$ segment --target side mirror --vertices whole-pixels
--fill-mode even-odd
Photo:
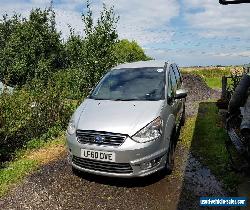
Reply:
[[[175,95],[174,99],[182,99],[187,97],[187,91],[183,89],[180,89],[176,91],[176,95]]]

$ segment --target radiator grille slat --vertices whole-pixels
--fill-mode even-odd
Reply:
[[[73,156],[72,161],[74,164],[82,168],[87,169],[104,172],[115,173],[124,174],[128,174],[133,172],[132,168],[129,163],[117,163],[100,161],[88,159],[76,157],[77,156]]]
[[[106,132],[102,132],[83,130],[77,130],[76,133],[77,138],[80,143],[85,144],[91,144],[102,145],[115,146],[119,146],[124,143],[124,142],[127,137],[127,136],[122,134],[118,134]],[[96,138],[98,137],[102,139],[101,141],[97,141]]]

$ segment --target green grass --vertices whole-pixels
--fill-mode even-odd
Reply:
[[[213,78],[205,78],[205,81],[210,88],[216,89],[220,89],[222,86],[222,84],[221,79],[222,81],[221,77],[215,77]]]
[[[28,174],[33,171],[38,167],[38,162],[34,160],[28,160],[24,158],[23,159],[17,160],[9,164],[8,167],[5,168],[0,170],[0,196],[2,196],[7,192],[10,187],[19,182]]]
[[[228,154],[225,147],[225,140],[227,139],[227,135],[222,125],[221,120],[218,114],[218,110],[214,102],[202,102],[199,106],[199,112],[196,117],[187,119],[187,121],[182,132],[181,137],[183,144],[188,147],[191,151],[204,165],[208,166],[216,177],[223,182],[225,187],[229,190],[234,191],[236,187],[240,182],[240,176],[229,169],[228,164]]]
[[[29,174],[35,171],[43,164],[51,159],[53,160],[52,156],[58,153],[56,150],[59,146],[64,146],[65,142],[63,137],[59,137],[55,139],[50,141],[44,141],[39,139],[35,140],[31,140],[27,146],[27,147],[21,150],[17,151],[15,159],[9,163],[5,163],[4,168],[0,169],[0,197],[6,194],[6,192],[14,186],[19,183]],[[50,153],[49,150],[53,150]]]

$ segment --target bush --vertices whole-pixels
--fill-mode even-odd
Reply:
[[[116,62],[119,63],[132,62],[139,61],[143,61],[150,60],[153,58],[148,57],[145,53],[143,49],[139,46],[137,42],[135,41],[130,42],[129,40],[125,39],[124,40],[120,40],[119,42],[115,44],[114,53],[116,57]]]
[[[31,80],[35,77],[38,78],[47,79],[53,71],[54,73],[66,65],[63,45],[60,39],[60,33],[57,32],[55,28],[54,11],[50,8],[43,11],[39,9],[32,10],[28,19],[22,18],[16,15],[10,18],[6,14],[0,22],[0,80],[5,81],[10,85],[23,85],[27,83],[27,81]]]
[[[15,149],[21,147],[29,140],[40,137],[46,133],[52,128],[56,126],[58,128],[65,129],[68,121],[77,104],[65,99],[65,95],[66,93],[63,87],[63,83],[59,83],[55,80],[49,80],[47,84],[42,81],[35,80],[37,81],[32,81],[30,85],[14,91],[13,94],[5,93],[0,96],[0,160],[4,161],[8,160]]]

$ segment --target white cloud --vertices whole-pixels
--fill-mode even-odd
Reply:
[[[250,57],[250,51],[241,51],[239,52],[224,53],[219,53],[214,55],[214,56],[225,57],[230,57],[228,56],[233,57]]]
[[[186,5],[186,11],[185,16],[186,20],[193,28],[198,29],[200,34],[206,37],[221,36],[227,36],[234,37],[236,36],[247,37],[250,35],[249,24],[250,15],[249,10],[250,12],[250,6],[246,4],[236,5],[229,5],[225,6],[219,4],[217,0],[202,0],[204,1],[196,0],[184,0],[184,4]],[[187,11],[197,9],[197,12],[189,12]]]
[[[50,4],[51,0],[31,0],[31,3],[37,5],[43,5],[46,4],[44,5]]]
[[[142,0],[104,0],[103,2],[108,5],[114,5],[115,10],[120,17],[118,28],[119,33],[121,38],[135,39],[142,45],[159,43],[168,41],[171,37],[173,33],[170,33],[170,27],[167,26],[170,20],[174,17],[179,15],[180,6],[176,0]],[[97,14],[100,9],[100,3],[93,5],[95,10]]]

